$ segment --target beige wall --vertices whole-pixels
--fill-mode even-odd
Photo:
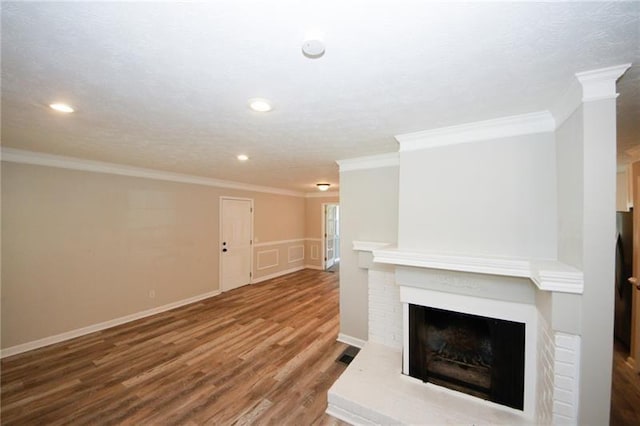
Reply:
[[[251,196],[254,200],[254,243],[258,244],[254,248],[253,275],[254,280],[264,279],[291,269],[304,267],[305,263],[304,243],[305,231],[305,199],[301,197],[293,197],[276,195],[265,193],[252,193]]]
[[[263,242],[297,239],[304,242],[306,225],[305,198],[234,190],[197,185],[2,162],[2,181],[2,349],[77,329],[217,290],[219,286],[218,266],[219,248],[219,196],[254,198],[254,237]],[[259,276],[304,265],[304,261],[288,263],[299,255],[299,249],[285,247],[277,267],[257,271],[254,258],[254,273]],[[148,297],[153,289],[155,298]]]
[[[398,219],[398,200],[399,166],[340,172],[341,243],[340,290],[340,332],[342,336],[363,340],[368,340],[368,293],[367,270],[358,267],[358,255],[353,249],[353,241],[387,242],[394,245],[397,241]]]

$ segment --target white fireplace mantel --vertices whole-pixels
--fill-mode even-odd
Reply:
[[[546,291],[577,294],[582,294],[584,285],[582,271],[561,262],[553,260],[546,260],[494,257],[487,257],[430,253],[403,250],[381,242],[371,243],[360,241],[354,242],[354,250],[369,251],[373,254],[373,262],[375,263],[399,266],[406,266],[504,276],[528,278],[542,291]]]

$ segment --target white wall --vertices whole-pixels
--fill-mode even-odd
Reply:
[[[582,122],[583,122],[582,108],[578,108],[557,130],[556,134],[558,205],[558,260],[582,270],[583,222],[583,199],[584,185],[583,178],[584,172],[582,159],[584,155],[582,142],[583,136]]]
[[[400,153],[399,229],[398,246],[405,250],[430,251],[499,256],[539,258],[556,258],[556,189],[554,137],[551,132],[411,151]]]
[[[368,340],[368,301],[367,270],[358,267],[358,254],[353,251],[352,241],[374,241],[395,243],[397,239],[398,212],[398,166],[340,172],[341,239],[340,244],[341,259],[340,276],[340,334],[362,340]]]

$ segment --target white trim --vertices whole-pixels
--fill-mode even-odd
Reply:
[[[222,293],[218,290],[209,292],[188,298],[132,314],[88,326],[51,336],[7,348],[0,351],[0,359],[65,341],[92,333],[110,328],[170,310],[216,296]]]
[[[321,244],[321,250],[322,254],[320,257],[322,270],[327,269],[327,264],[326,229],[326,216],[327,206],[336,205],[339,209],[339,202],[330,202],[326,203],[321,203],[321,235],[324,237],[320,239]],[[339,231],[339,220],[336,227]],[[335,248],[334,246],[334,264],[335,262]],[[337,235],[339,236],[339,232]]]
[[[565,91],[555,102],[550,110],[555,120],[555,128],[557,129],[582,105],[582,89],[577,79],[573,78],[569,86]]]
[[[322,271],[324,270],[321,266],[313,265],[305,265],[304,267],[307,269],[318,270]]]
[[[373,250],[374,262],[402,266],[409,266],[445,270],[527,278],[531,279],[540,290],[567,293],[582,294],[584,289],[584,281],[583,272],[559,261],[531,260],[514,258],[482,257],[459,255],[446,255],[405,251],[394,248]]]
[[[310,246],[311,250],[310,249],[311,253],[310,256],[311,260],[319,260],[320,256],[319,257],[320,248],[318,244],[315,244]]]
[[[367,342],[367,341],[347,335],[343,333],[339,333],[338,338],[337,336],[337,341],[362,349]]]
[[[583,272],[563,263],[555,261],[531,261],[531,274],[529,278],[537,285],[539,289],[546,291],[550,291],[579,294],[583,294],[584,279]]]
[[[582,102],[595,101],[605,99],[612,99],[617,97],[616,88],[616,82],[627,70],[632,65],[629,63],[577,73],[575,75],[582,86]]]
[[[304,267],[306,266],[300,266],[292,268],[286,270],[277,272],[259,277],[252,281],[252,284],[256,284],[262,282],[275,278],[288,274],[296,272],[306,268]]]
[[[555,127],[558,128],[581,106],[583,102],[593,101],[601,99],[608,99],[617,97],[615,82],[628,68],[631,64],[625,64],[611,67],[576,73],[569,86],[562,96],[557,99],[551,110],[552,114],[555,119]]]
[[[463,124],[395,136],[400,146],[400,152],[427,149],[435,147],[473,142],[515,136],[551,132],[555,131],[555,122],[553,116],[547,111],[537,112]]]
[[[388,167],[395,167],[399,166],[399,157],[397,152],[393,152],[384,154],[339,160],[335,162],[339,165],[340,172],[370,169]]]
[[[404,304],[415,304],[423,306],[504,320],[517,322],[525,324],[525,335],[524,402],[522,411],[515,410],[530,418],[533,418],[535,412],[536,370],[538,351],[537,335],[538,325],[537,310],[534,305],[479,297],[468,295],[451,293],[408,286],[398,283],[400,287],[400,301]],[[403,309],[403,314],[408,315],[408,309]],[[408,352],[408,346],[403,349]]]
[[[192,184],[257,192],[300,197],[306,197],[305,193],[296,191],[211,178],[129,166],[105,162],[88,160],[77,158],[2,147],[1,152],[2,161],[67,169],[110,174]]]
[[[322,240],[319,238],[296,238],[298,239],[278,240],[264,242],[253,244],[254,247],[261,247],[279,245],[293,243],[309,241],[314,242],[318,242]]]
[[[223,274],[223,247],[222,243],[223,233],[223,200],[229,200],[250,201],[250,215],[251,219],[250,230],[250,248],[249,252],[250,254],[249,277],[247,284],[252,284],[252,275],[254,260],[254,252],[252,243],[254,239],[254,200],[251,198],[236,197],[223,195],[219,197],[219,240],[219,283],[220,291],[226,291],[230,289],[224,289]]]
[[[325,192],[317,192],[307,193],[305,194],[305,198],[335,198],[339,197],[339,191],[329,191]]]
[[[288,247],[287,252],[287,257],[288,263],[292,263],[304,260],[304,245],[294,245],[296,246],[292,246]],[[300,247],[302,248],[302,256],[298,258],[294,259],[291,258],[291,250]]]
[[[333,417],[352,425],[375,425],[380,424],[371,421],[363,417],[357,415],[345,409],[335,405],[333,403],[329,402],[325,411],[325,413]]]
[[[353,250],[358,251],[362,251],[373,252],[373,250],[382,249],[380,248],[386,247],[391,245],[390,243],[382,242],[357,241],[353,241]]]
[[[265,242],[258,243],[254,244],[254,247],[260,247],[278,245],[302,242],[306,240],[306,238],[299,238],[297,239],[281,240]]]
[[[373,250],[374,262],[405,266],[409,266],[456,271],[501,275],[520,277],[525,277],[529,276],[530,266],[529,262],[525,260],[501,258],[488,258],[464,256],[444,255],[425,253],[413,252],[391,248]]]
[[[263,270],[275,267],[279,265],[279,250],[277,249],[272,249],[268,250],[264,250],[256,252],[257,262],[256,269],[259,270]],[[261,264],[260,257],[266,253],[270,253],[275,251],[276,255],[276,263],[264,266],[261,266]]]

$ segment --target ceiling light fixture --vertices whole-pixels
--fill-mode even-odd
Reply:
[[[325,46],[323,41],[324,33],[320,31],[316,30],[311,30],[306,32],[304,40],[302,46],[302,51],[305,56],[311,59],[319,58],[324,55],[325,51]]]
[[[306,40],[303,42],[302,49],[304,55],[309,58],[313,59],[320,58],[325,52],[325,48],[324,44],[321,40],[314,39],[310,40]]]
[[[237,155],[237,159],[240,161],[246,161],[250,158],[248,156],[244,154],[239,154],[241,155]]]
[[[329,183],[317,183],[316,185],[319,190],[322,191],[327,191],[329,189],[330,185]]]
[[[272,107],[269,101],[265,99],[261,98],[251,98],[253,99],[249,99],[249,107],[253,110],[257,112],[267,112],[272,110]]]
[[[74,108],[67,104],[63,103],[53,103],[49,105],[50,108],[56,111],[64,113],[71,113],[75,111]]]

